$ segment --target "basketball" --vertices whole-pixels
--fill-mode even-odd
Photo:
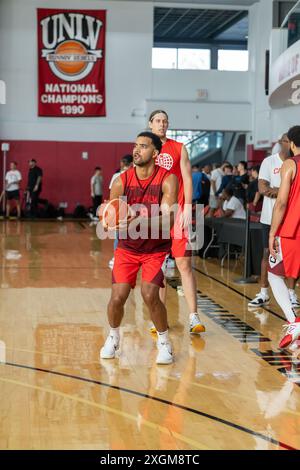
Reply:
[[[4,45],[0,62],[0,454],[14,461],[25,450],[34,463],[36,455],[54,463],[61,450],[68,450],[68,460],[132,467],[138,462],[165,465],[201,465],[204,455],[212,466],[219,450],[231,462],[233,451],[269,451],[300,450],[300,1],[242,0],[142,0],[92,1],[0,0],[0,39]],[[298,461],[295,453],[281,453],[285,466]]]
[[[102,223],[104,227],[110,230],[114,230],[119,224],[125,221],[130,217],[131,213],[129,205],[121,198],[116,198],[104,204],[100,207],[99,214],[99,218]]]
[[[76,41],[71,40],[61,43],[56,49],[55,54],[62,57],[56,63],[56,67],[62,72],[67,74],[74,75],[78,74],[84,70],[87,65],[87,61],[79,60],[81,56],[87,55],[87,51],[85,47],[80,43]]]

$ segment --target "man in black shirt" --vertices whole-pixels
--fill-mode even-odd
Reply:
[[[257,166],[253,166],[251,169],[251,179],[247,188],[246,194],[246,198],[248,203],[253,203],[256,198],[258,199],[262,198],[260,194],[258,198],[257,192],[258,193],[259,192],[258,187],[258,178],[260,166],[258,164]]]
[[[223,167],[224,176],[222,177],[221,184],[219,188],[216,193],[216,197],[220,197],[224,189],[228,187],[230,185],[234,178],[233,173],[233,167],[230,163],[226,163]]]
[[[35,218],[37,215],[37,207],[39,199],[40,194],[42,189],[42,178],[43,174],[42,169],[37,166],[35,158],[29,161],[29,166],[30,168],[28,174],[27,193],[29,193],[31,201],[31,215]]]
[[[245,203],[246,199],[246,192],[249,182],[249,178],[247,168],[247,162],[243,161],[240,161],[237,168],[238,168],[238,173],[239,175],[234,177],[234,181],[232,183],[232,188],[234,192],[234,195],[244,203]]]

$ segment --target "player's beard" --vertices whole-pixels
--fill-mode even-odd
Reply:
[[[139,167],[144,167],[150,164],[148,163],[151,162],[152,158],[152,157],[146,161],[145,160],[141,160],[137,162],[134,160],[133,160],[135,165]]]
[[[147,165],[148,163],[149,162],[140,161],[138,162],[134,162],[135,165],[139,167],[143,167]]]

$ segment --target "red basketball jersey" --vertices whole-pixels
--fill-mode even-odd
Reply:
[[[183,180],[180,165],[181,157],[181,153],[183,144],[171,139],[167,139],[163,146],[160,154],[156,160],[156,164],[165,169],[171,173],[176,175],[178,179],[179,184],[178,195],[178,204],[182,207],[184,204],[184,193]]]
[[[150,177],[144,180],[138,178],[135,167],[129,169],[120,175],[124,190],[124,194],[127,198],[127,203],[131,206],[137,204],[142,204],[147,210],[146,216],[150,217],[152,208],[152,216],[158,216],[162,198],[162,185],[164,180],[168,175],[168,171],[155,165],[154,171]],[[127,239],[122,239],[120,234],[118,246],[126,250],[142,253],[161,252],[169,252],[171,245],[171,239],[163,239],[160,233],[160,238],[156,239],[151,239],[151,230],[148,234],[148,239],[131,239],[127,233]],[[156,213],[153,212],[153,205],[155,205],[157,209]]]
[[[300,238],[300,155],[296,155],[293,159],[297,166],[296,170],[296,174],[291,186],[286,210],[284,218],[282,223],[278,230],[277,234],[281,237],[286,238],[291,238],[296,239]],[[300,252],[300,246],[299,248],[299,254]]]

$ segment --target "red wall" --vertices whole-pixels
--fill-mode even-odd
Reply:
[[[247,157],[248,167],[250,167],[253,165],[257,165],[261,163],[263,159],[267,156],[267,150],[262,149],[256,150],[253,145],[247,145]]]
[[[68,202],[67,214],[73,212],[77,202],[87,207],[91,206],[90,189],[90,179],[96,166],[102,167],[104,179],[104,196],[108,196],[108,186],[112,175],[119,166],[120,158],[124,155],[132,152],[133,144],[127,143],[69,142],[37,141],[12,141],[4,140],[10,143],[10,150],[8,153],[8,163],[7,168],[9,168],[9,162],[14,161],[18,162],[18,168],[21,172],[23,179],[21,186],[22,189],[26,189],[28,169],[28,160],[35,157],[37,164],[42,168],[44,173],[43,180],[43,190],[40,197],[47,199],[56,206],[61,202]],[[88,152],[88,160],[83,160],[81,156],[82,152]],[[0,171],[2,176],[3,161],[1,157]],[[2,177],[0,186],[2,187]]]

